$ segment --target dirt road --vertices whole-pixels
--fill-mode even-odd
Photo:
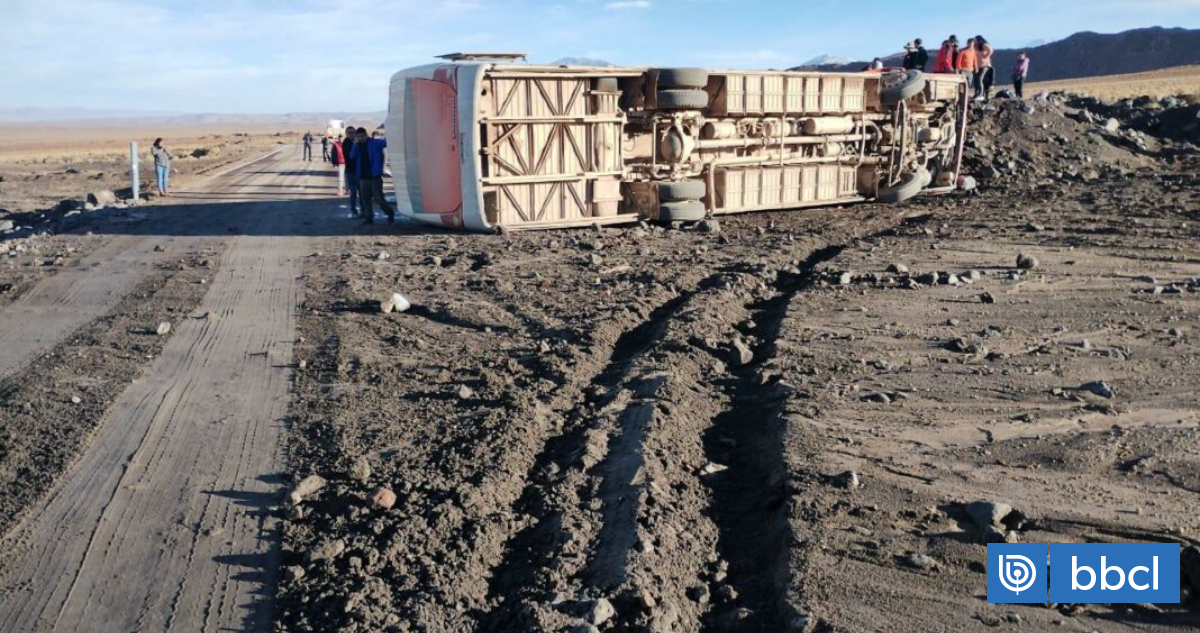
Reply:
[[[104,310],[136,284],[139,274],[180,250],[194,249],[206,242],[224,252],[198,308],[177,322],[166,344],[137,380],[115,399],[85,451],[51,491],[9,535],[0,609],[0,628],[6,631],[83,630],[103,623],[106,630],[204,630],[268,627],[272,610],[262,604],[262,587],[272,587],[277,540],[266,508],[280,488],[280,423],[286,409],[301,259],[309,253],[309,235],[335,235],[347,226],[333,199],[328,170],[297,161],[295,151],[286,150],[179,192],[177,200],[204,203],[152,207],[132,235],[116,235],[73,269],[45,280],[4,313],[11,327],[2,329],[21,345],[21,357],[29,357]],[[21,359],[6,356],[6,367],[18,367]]]

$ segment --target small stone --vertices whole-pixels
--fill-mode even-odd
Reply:
[[[376,259],[382,261],[390,259],[390,255],[387,251],[382,251],[377,254]]]
[[[72,403],[77,405],[82,403],[82,399],[78,396],[73,396],[69,399]]]
[[[730,363],[736,366],[745,366],[752,362],[753,358],[753,352],[747,344],[740,338],[736,338],[731,342]]]
[[[345,551],[346,545],[344,540],[340,539],[333,539],[323,542],[308,551],[308,558],[313,561],[324,560],[331,560],[336,558]]]
[[[703,476],[707,476],[722,472],[728,469],[729,467],[715,462],[710,462],[701,468],[700,473]]]
[[[1080,386],[1079,390],[1087,391],[1103,398],[1110,399],[1115,397],[1115,391],[1105,381],[1091,381]]]
[[[980,293],[979,298],[982,304],[992,304],[996,303],[996,299],[990,292]]]
[[[405,312],[411,307],[411,303],[400,293],[392,293],[391,296],[380,301],[379,308],[381,313],[401,312]]]
[[[370,497],[370,502],[373,507],[379,509],[389,509],[393,507],[397,499],[395,493],[387,487],[380,487],[374,491]]]
[[[1009,505],[1002,502],[985,501],[981,500],[968,503],[964,506],[964,510],[971,519],[977,526],[982,528],[991,525],[1000,525],[1003,519],[1011,513],[1014,509]]]
[[[861,397],[861,400],[865,402],[870,402],[884,404],[889,404],[892,402],[892,398],[887,393],[881,392],[872,392]]]
[[[938,569],[939,565],[935,559],[927,555],[915,552],[911,552],[901,558],[900,562],[906,566],[916,569],[927,571],[932,571]]]
[[[154,247],[154,252],[165,252],[167,249],[163,246],[160,244]]]
[[[302,566],[295,565],[285,567],[285,573],[288,580],[294,582],[304,577],[306,572]]]
[[[163,321],[159,323],[155,329],[155,333],[160,336],[168,334],[171,330],[171,323]]]
[[[719,220],[713,219],[706,219],[698,223],[698,230],[705,233],[718,234],[721,232],[721,226]]]
[[[1104,122],[1103,127],[1107,132],[1116,132],[1120,129],[1121,125],[1119,121],[1115,118],[1109,118]]]
[[[708,587],[705,585],[697,585],[689,588],[686,593],[690,599],[699,604],[707,604],[710,600],[711,596]]]
[[[307,366],[307,361],[303,359],[302,359],[297,362],[297,368],[301,370],[305,370]]]
[[[457,391],[457,397],[461,400],[468,400],[474,397],[475,393],[473,389],[466,385],[460,385]]]
[[[318,475],[311,475],[299,481],[287,497],[293,506],[302,502],[304,498],[322,489],[326,484],[326,480]]]
[[[616,614],[616,610],[608,599],[601,598],[594,601],[589,608],[587,620],[591,625],[598,626],[608,621]]]
[[[833,478],[833,482],[840,487],[851,490],[858,489],[861,485],[856,471],[848,470],[837,475]]]
[[[733,586],[726,584],[718,588],[716,592],[716,597],[719,602],[728,603],[734,602],[738,599],[739,595],[735,588]]]
[[[887,272],[901,274],[909,272],[909,268],[904,264],[898,263],[892,263],[887,268]]]
[[[853,283],[853,277],[852,273],[848,272],[842,272],[838,278],[838,283],[841,285],[849,285]]]
[[[347,474],[353,479],[361,482],[365,482],[370,478],[372,471],[369,460],[364,456],[360,455],[353,461],[347,471]]]
[[[1027,270],[1037,268],[1041,262],[1033,255],[1025,253],[1022,253],[1017,256],[1016,263],[1017,268]]]

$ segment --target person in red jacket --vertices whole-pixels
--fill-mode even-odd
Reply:
[[[340,137],[331,144],[329,155],[330,162],[336,167],[338,175],[338,196],[346,196],[345,157],[342,143],[344,138]]]
[[[956,72],[958,53],[958,41],[956,35],[951,35],[948,39],[943,42],[936,56],[933,72],[938,73],[948,73],[952,74]]]

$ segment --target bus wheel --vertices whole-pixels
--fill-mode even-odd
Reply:
[[[664,202],[698,200],[704,198],[706,191],[706,183],[702,180],[685,180],[683,181],[663,181],[658,183],[658,191],[660,200]]]
[[[928,172],[922,169],[904,174],[896,185],[879,188],[876,200],[885,203],[899,203],[914,197],[930,182],[930,176]]]
[[[902,73],[889,74],[883,78],[883,85],[880,92],[880,99],[885,106],[893,106],[905,100],[920,94],[925,87],[926,80],[922,72],[913,68]]]
[[[661,222],[693,222],[705,219],[707,211],[705,206],[702,202],[691,200],[685,201],[665,202],[660,205],[657,219]]]
[[[658,89],[704,89],[708,82],[708,71],[698,68],[663,68],[658,70]]]
[[[657,108],[679,110],[683,109],[694,110],[705,109],[708,105],[708,94],[704,90],[686,89],[670,89],[657,91]]]

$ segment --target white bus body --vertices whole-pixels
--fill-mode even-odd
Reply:
[[[769,209],[791,209],[869,200],[901,201],[919,193],[952,191],[957,180],[966,122],[966,83],[961,76],[899,71],[848,73],[541,66],[470,58],[407,69],[392,76],[387,119],[388,151],[399,213],[413,219],[443,227],[479,231],[548,228],[654,220],[695,220],[706,216]]]

